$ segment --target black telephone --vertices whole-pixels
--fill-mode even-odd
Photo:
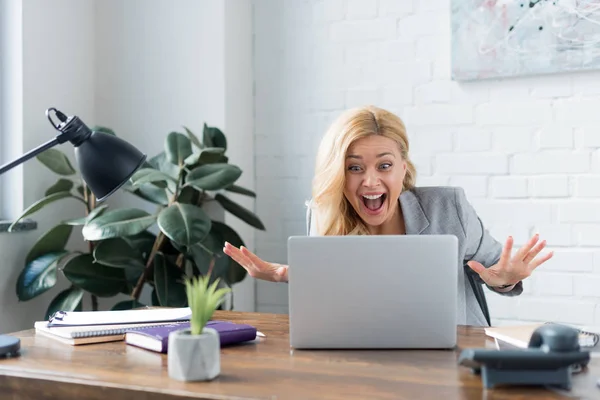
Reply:
[[[458,360],[459,364],[471,368],[474,373],[481,374],[485,387],[489,388],[500,384],[545,385],[558,386],[567,390],[571,390],[571,377],[573,366],[586,367],[590,360],[590,352],[581,350],[579,342],[579,329],[559,324],[546,324],[534,330],[527,349],[502,350],[486,349],[466,349],[461,352]]]

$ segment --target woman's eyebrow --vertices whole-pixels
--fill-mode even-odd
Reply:
[[[350,159],[348,158],[357,159],[362,159],[362,156],[358,155],[350,154],[345,158]],[[395,155],[391,152],[383,152],[385,153],[381,153],[376,156],[378,158],[388,155],[394,156]]]

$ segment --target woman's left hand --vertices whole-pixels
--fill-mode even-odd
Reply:
[[[478,274],[487,285],[491,287],[498,287],[506,285],[514,285],[520,281],[530,276],[533,270],[552,257],[553,252],[549,252],[543,256],[536,259],[536,257],[546,245],[546,240],[540,241],[537,233],[522,247],[511,257],[513,242],[513,237],[509,236],[504,246],[499,262],[491,267],[486,268],[480,263],[476,261],[470,261],[466,264]]]

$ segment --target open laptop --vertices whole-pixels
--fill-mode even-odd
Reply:
[[[417,349],[450,349],[456,346],[456,317],[458,264],[458,239],[452,235],[367,235],[363,236],[293,236],[288,239],[290,346],[297,349]]]

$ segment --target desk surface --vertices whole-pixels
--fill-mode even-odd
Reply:
[[[508,388],[487,390],[482,387],[480,378],[472,374],[469,369],[457,365],[457,358],[461,348],[491,346],[491,341],[484,336],[483,328],[458,327],[459,349],[455,351],[414,350],[404,351],[365,350],[353,351],[297,350],[290,353],[287,315],[230,312],[217,312],[213,318],[253,324],[268,337],[260,342],[222,349],[221,375],[212,382],[181,382],[170,379],[167,370],[167,356],[117,342],[77,346],[70,346],[42,336],[36,336],[32,329],[13,334],[22,339],[22,354],[19,358],[0,359],[0,386],[3,396],[22,399],[55,398],[97,399],[101,400],[134,399],[286,399],[290,398],[309,399],[476,399],[552,399],[567,398],[554,391],[537,388]],[[595,386],[596,379],[600,377],[600,360],[594,359],[588,370],[574,376],[574,387],[570,395],[576,398],[600,398],[600,389]]]

